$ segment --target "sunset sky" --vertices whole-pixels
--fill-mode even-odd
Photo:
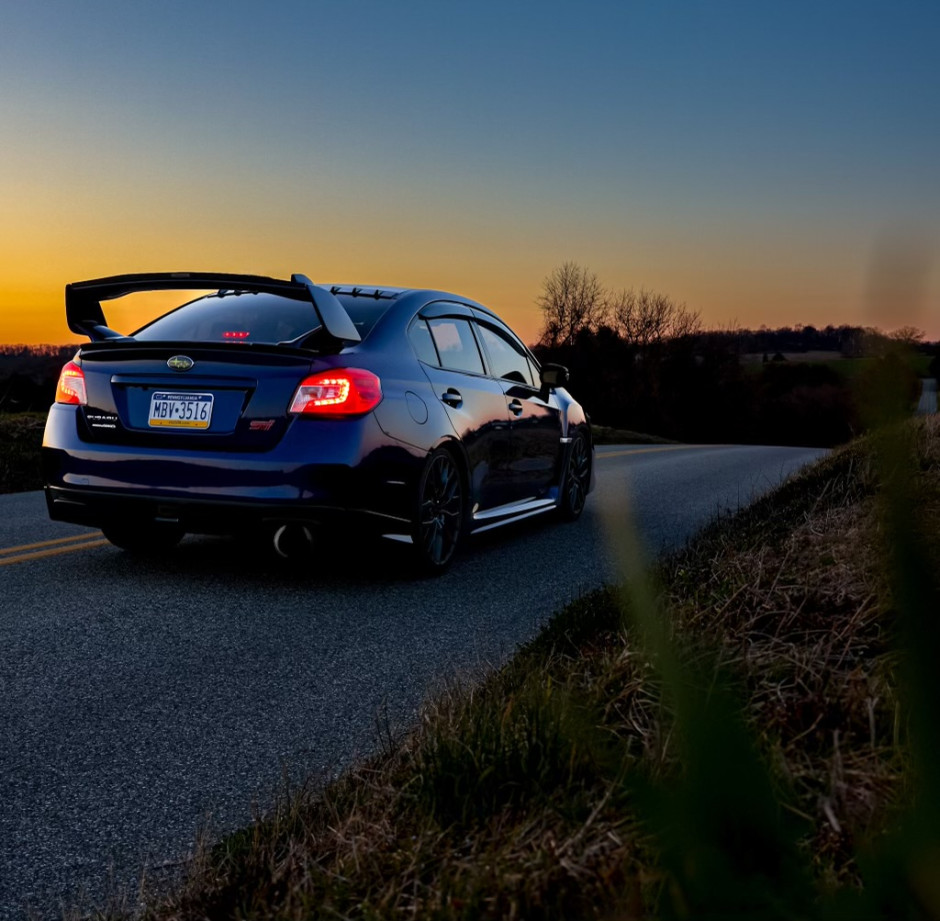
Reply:
[[[875,324],[887,330],[911,323],[940,340],[940,2],[799,0],[560,2],[328,2],[4,0],[0,6],[0,342],[63,342],[72,339],[64,323],[63,286],[70,281],[126,272],[203,270],[285,275],[300,271],[319,281],[447,288],[491,305],[533,342],[542,321],[535,303],[544,276],[567,259],[589,267],[611,288],[655,288],[701,312],[705,325]]]

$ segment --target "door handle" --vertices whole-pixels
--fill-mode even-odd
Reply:
[[[513,399],[508,405],[508,409],[516,416],[518,416],[522,414],[524,408],[521,402],[517,399]]]
[[[441,400],[446,404],[454,408],[459,408],[462,404],[462,397],[459,391],[453,388],[448,388],[441,397]]]

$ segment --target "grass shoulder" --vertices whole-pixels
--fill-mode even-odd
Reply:
[[[0,493],[6,493],[41,489],[43,484],[40,473],[40,449],[46,413],[29,412],[27,413],[0,413]]]
[[[886,523],[872,441],[856,441],[740,514],[717,522],[689,547],[657,565],[648,578],[655,622],[664,626],[665,645],[657,646],[643,628],[642,595],[625,587],[592,592],[556,614],[541,635],[481,684],[453,688],[425,706],[418,728],[327,787],[287,793],[267,817],[198,854],[182,887],[146,907],[145,918],[364,918],[791,917],[858,916],[884,904],[875,916],[895,917],[922,895],[910,892],[908,860],[919,860],[902,832],[918,786],[906,709],[914,704],[900,691],[906,653],[898,643],[898,594],[882,544]],[[927,553],[932,592],[936,590],[940,551],[934,524],[940,511],[940,427],[935,420],[912,426],[915,461],[911,478]]]

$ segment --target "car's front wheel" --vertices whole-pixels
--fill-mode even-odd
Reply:
[[[417,515],[414,524],[412,538],[419,568],[425,573],[432,574],[443,572],[451,562],[463,534],[465,514],[465,491],[460,471],[452,454],[444,448],[439,448],[429,455],[419,482]]]
[[[583,510],[590,485],[591,465],[591,453],[586,439],[581,432],[574,435],[569,449],[567,465],[563,482],[560,509],[561,517],[569,521],[577,520]]]
[[[176,546],[184,535],[184,530],[177,525],[161,522],[149,522],[127,523],[110,523],[102,527],[105,538],[115,546],[132,553],[143,555],[164,553]]]

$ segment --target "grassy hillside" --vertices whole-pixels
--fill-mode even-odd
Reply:
[[[852,381],[875,368],[879,360],[875,357],[843,357],[838,352],[828,351],[811,351],[807,352],[788,352],[781,355],[789,364],[811,364],[822,365],[830,369],[846,380]],[[918,377],[930,377],[930,355],[915,351],[910,351],[903,354],[905,365]],[[765,366],[760,353],[744,355],[741,362],[750,376],[759,376]]]
[[[559,613],[541,636],[480,686],[457,687],[427,705],[418,728],[326,789],[293,790],[270,815],[199,854],[179,889],[149,900],[146,918],[729,918],[940,917],[936,870],[940,869],[940,784],[935,767],[940,748],[940,687],[933,671],[940,606],[940,424],[935,420],[895,428],[888,437],[855,442],[740,515],[717,523],[692,546],[617,590],[596,591]],[[611,530],[630,573],[638,570],[632,536],[622,521]]]
[[[42,489],[39,453],[45,421],[45,413],[0,413],[0,493]]]

